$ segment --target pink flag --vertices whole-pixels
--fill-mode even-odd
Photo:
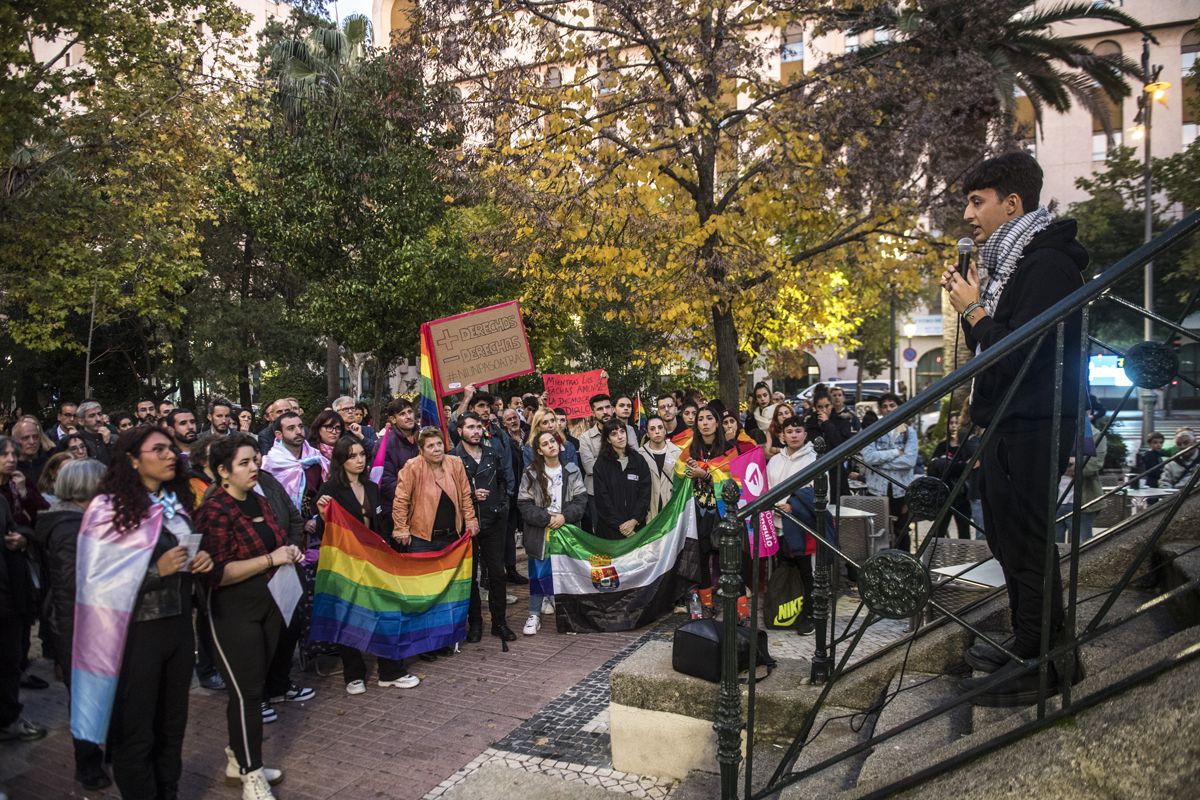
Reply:
[[[730,473],[742,488],[742,495],[739,503],[739,507],[761,496],[767,490],[767,477],[765,457],[761,447],[756,447],[732,460],[729,465]],[[779,543],[775,528],[774,515],[771,511],[759,514],[759,532],[757,554],[761,556],[771,556],[779,551]],[[755,553],[753,538],[753,527],[747,522],[751,538],[750,546],[751,554]]]

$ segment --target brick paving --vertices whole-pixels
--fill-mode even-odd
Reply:
[[[295,671],[292,676],[317,689],[316,698],[304,704],[278,704],[279,721],[264,728],[264,758],[267,765],[285,770],[285,781],[276,789],[279,800],[307,800],[383,798],[419,799],[533,716],[543,706],[583,680],[643,635],[644,631],[589,635],[558,635],[550,621],[536,637],[521,637],[503,654],[498,639],[487,635],[480,644],[463,644],[460,654],[431,663],[415,660],[411,668],[423,683],[412,690],[382,689],[370,681],[365,695],[347,696],[340,674],[324,677]],[[73,779],[73,757],[67,722],[67,694],[61,684],[55,682],[47,691],[22,693],[26,716],[49,726],[52,733],[40,743],[0,746],[0,784],[13,800],[86,797],[109,800],[120,797],[115,789],[85,793]],[[240,787],[224,785],[225,694],[192,689],[180,796],[184,798],[238,798]],[[520,600],[510,607],[510,620],[519,631],[527,595],[523,587],[510,587]],[[32,671],[52,680],[50,663],[38,659]]]
[[[462,653],[430,663],[414,659],[411,669],[423,682],[413,690],[381,689],[369,680],[367,694],[347,696],[340,676],[293,672],[293,677],[317,689],[317,697],[304,704],[278,704],[279,722],[264,727],[265,764],[285,770],[285,780],[275,791],[280,800],[345,800],[434,798],[484,764],[502,764],[639,797],[665,797],[672,782],[612,771],[607,715],[610,670],[648,639],[667,639],[685,617],[676,614],[645,630],[610,634],[558,635],[549,617],[537,637],[520,637],[504,654],[497,639],[487,636],[477,645],[462,644]],[[14,800],[41,798],[84,798],[117,800],[116,788],[86,794],[73,779],[73,761],[67,723],[67,695],[61,684],[54,682],[48,691],[21,693],[28,717],[52,728],[48,738],[33,744],[0,746],[0,786]],[[224,785],[225,694],[192,688],[181,798],[239,798],[240,787]],[[771,651],[777,657],[805,658],[811,655],[814,638],[785,631],[770,631]],[[861,657],[904,635],[904,623],[881,621],[872,626],[854,656]],[[525,587],[509,587],[518,598],[508,617],[517,629],[524,620]],[[838,602],[839,634],[857,607],[857,602],[844,597]],[[32,671],[52,680],[50,663],[39,659]],[[322,666],[336,665],[336,659],[322,659]]]

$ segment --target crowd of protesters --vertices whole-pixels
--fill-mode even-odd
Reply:
[[[417,408],[403,396],[388,401],[377,430],[366,405],[344,396],[308,418],[296,399],[280,398],[263,408],[263,418],[218,396],[198,412],[165,402],[140,401],[132,414],[106,414],[99,402],[61,403],[48,427],[32,416],[19,416],[0,442],[0,524],[5,542],[0,591],[0,741],[34,741],[47,731],[21,716],[20,691],[50,688],[28,669],[34,627],[61,680],[70,687],[77,596],[77,546],[82,528],[150,531],[148,559],[104,579],[128,584],[136,597],[109,732],[104,742],[75,739],[76,779],[89,791],[116,783],[124,798],[174,798],[193,674],[205,689],[228,692],[227,778],[242,782],[244,797],[266,800],[282,773],[262,764],[262,729],[278,719],[275,704],[308,700],[316,693],[291,679],[297,648],[307,646],[302,613],[286,624],[266,587],[280,565],[314,567],[329,502],[336,502],[396,552],[436,552],[468,532],[473,538],[475,572],[464,642],[482,641],[486,603],[491,634],[506,643],[520,638],[507,623],[508,585],[533,582],[522,635],[538,635],[543,615],[554,613],[554,597],[545,585],[547,532],[568,523],[606,540],[633,536],[671,502],[680,475],[689,478],[699,534],[698,596],[710,606],[717,565],[712,534],[719,515],[713,476],[725,459],[762,446],[770,485],[777,485],[816,460],[815,440],[835,448],[903,403],[894,393],[852,408],[842,387],[818,385],[807,400],[793,402],[759,382],[741,412],[693,391],[661,394],[648,417],[637,419],[631,396],[599,394],[590,399],[591,419],[573,421],[532,394],[501,398],[468,386],[457,408],[446,407],[446,431],[419,427]],[[867,442],[857,455],[830,470],[830,503],[853,490],[888,499],[895,548],[910,549],[911,521],[904,494],[919,466],[917,430],[907,422]],[[953,414],[926,470],[955,485],[979,444]],[[952,519],[959,538],[981,529],[976,481],[970,476],[934,535],[946,535]],[[1162,435],[1150,434],[1144,461],[1153,479],[1178,483],[1200,458],[1183,459],[1159,469]],[[337,646],[347,694],[366,693],[368,665],[357,649]],[[403,661],[377,659],[377,687],[406,690],[420,683]],[[781,552],[811,576],[812,542],[800,537]],[[780,513],[803,516],[812,490],[779,503]],[[518,539],[525,551],[528,576],[518,571]],[[131,702],[132,686],[158,689]],[[447,648],[420,656],[428,661],[454,654]],[[1195,443],[1184,431],[1175,446],[1186,449]]]

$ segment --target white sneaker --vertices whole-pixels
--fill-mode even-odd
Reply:
[[[358,695],[366,692],[365,682],[362,680],[354,680],[347,683],[345,687],[347,694],[352,695]]]
[[[237,761],[234,753],[230,747],[224,747],[227,758],[227,763],[225,773],[226,783],[229,785],[236,785],[241,782],[240,766]],[[263,767],[261,771],[270,785],[278,784],[284,776],[280,770]]]
[[[552,615],[555,613],[555,605],[552,597],[547,596],[543,598],[541,609],[541,614]]]
[[[259,769],[240,776],[242,784],[242,800],[276,800],[271,790],[263,769]]]
[[[540,617],[536,614],[531,614],[528,618],[523,628],[523,634],[528,636],[535,635],[541,627]]]
[[[418,677],[411,674],[407,674],[395,679],[386,681],[381,679],[377,681],[378,685],[386,688],[391,687],[405,689],[413,688],[419,685],[420,681]]]

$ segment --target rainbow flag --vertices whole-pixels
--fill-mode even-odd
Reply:
[[[316,574],[310,640],[341,644],[378,656],[396,660],[454,645],[466,637],[466,623],[473,570],[471,540],[466,534],[451,546],[437,552],[398,554],[338,504],[331,502],[326,510],[326,524]]]
[[[445,431],[446,427],[443,417],[442,402],[437,390],[436,366],[432,357],[433,352],[431,330],[427,323],[421,325],[420,334],[419,427],[435,427]]]
[[[648,419],[646,412],[641,399],[640,394],[634,397],[633,417],[636,421],[635,426],[640,433],[645,430]]]

